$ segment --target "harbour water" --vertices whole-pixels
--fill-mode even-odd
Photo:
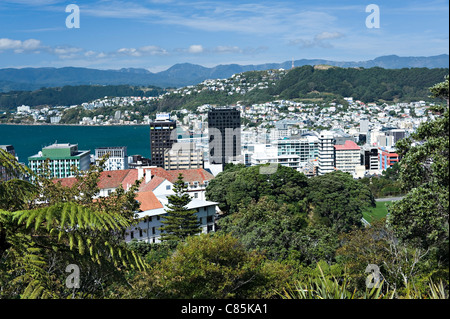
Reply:
[[[114,146],[127,146],[127,152],[129,156],[138,154],[148,158],[150,157],[150,141],[149,126],[145,125],[107,126],[86,126],[64,125],[0,125],[0,145],[13,145],[20,162],[28,164],[28,157],[38,153],[44,147],[52,144],[56,142],[61,143],[65,143],[78,144],[79,150],[90,150],[91,154],[95,154],[95,148],[99,147]]]

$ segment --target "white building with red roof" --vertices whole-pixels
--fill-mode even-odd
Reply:
[[[188,188],[188,192],[192,198],[191,202],[187,206],[188,209],[196,210],[200,225],[203,233],[208,233],[215,230],[215,222],[218,203],[205,200],[206,185],[215,177],[210,173],[203,169],[175,170],[167,171],[162,168],[153,166],[134,169],[107,171],[101,172],[98,184],[100,191],[97,197],[107,197],[120,186],[127,191],[138,180],[142,180],[136,195],[136,199],[140,205],[137,215],[138,223],[126,230],[125,241],[129,242],[134,239],[151,243],[156,243],[160,241],[160,233],[159,229],[162,225],[163,216],[167,214],[166,210],[168,202],[167,196],[174,194],[173,185],[176,181],[181,173]],[[75,177],[55,179],[53,181],[67,187],[72,187],[77,181]]]
[[[336,169],[341,171],[350,173],[350,174],[354,175],[361,165],[361,154],[360,147],[353,141],[348,140],[342,145],[334,145],[334,165]]]

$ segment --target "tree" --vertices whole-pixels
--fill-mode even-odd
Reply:
[[[285,203],[291,206],[297,207],[297,211],[303,206],[302,200],[306,197],[307,179],[305,175],[289,167],[278,165],[274,174],[262,174],[260,170],[262,166],[242,167],[238,166],[220,173],[211,181],[206,190],[206,197],[210,200],[215,201],[219,203],[219,208],[226,213],[233,213],[238,211],[241,205],[245,207],[258,200],[263,197],[267,197],[279,203]]]
[[[433,98],[440,98],[446,100],[447,106],[448,109],[449,105],[449,75],[446,75],[444,81],[436,84],[432,87],[430,89],[432,99]]]
[[[286,204],[278,204],[273,200],[263,197],[257,202],[253,202],[247,207],[243,207],[237,212],[229,215],[219,220],[218,225],[221,233],[228,233],[237,238],[239,238],[241,243],[248,249],[264,252],[269,259],[282,260],[286,258],[289,254],[290,250],[299,248],[295,245],[300,230],[306,226],[305,214],[290,211]]]
[[[310,219],[312,224],[322,224],[330,227],[337,232],[348,231],[354,225],[361,226],[362,208],[369,206],[375,207],[375,200],[369,188],[353,178],[350,174],[340,171],[336,171],[323,175],[313,177],[309,179],[308,196],[308,203],[310,204],[311,212]]]
[[[416,132],[398,142],[396,146],[398,152],[401,157],[400,166],[400,181],[404,190],[407,194],[402,200],[394,202],[391,206],[387,221],[394,231],[398,238],[416,246],[424,248],[435,247],[442,250],[441,258],[448,263],[449,213],[448,215],[449,203],[449,111],[448,107],[439,107],[434,110],[439,111],[440,115],[435,120],[422,123]],[[446,81],[434,86],[431,90],[435,96],[448,100],[448,75]]]
[[[280,263],[266,260],[263,254],[248,249],[236,238],[228,234],[211,233],[188,237],[185,242],[179,242],[176,252],[148,271],[137,275],[132,282],[133,289],[126,292],[126,298],[133,298],[196,299],[255,298],[269,298],[275,294],[275,290],[283,286],[289,278],[290,274],[288,268]]]
[[[9,182],[0,182],[0,193],[0,260],[0,298],[65,298],[69,297],[88,298],[105,297],[113,283],[126,285],[126,271],[133,269],[145,269],[146,265],[137,254],[127,249],[121,235],[126,228],[130,226],[130,217],[117,211],[94,210],[90,205],[84,206],[80,203],[67,199],[51,203],[42,197],[40,191],[48,188],[44,185],[30,187],[23,181],[14,184],[16,189],[11,192]],[[80,272],[80,287],[72,290],[64,284],[67,277],[66,267],[73,264],[78,265]],[[21,167],[14,159],[1,157],[0,166],[12,167],[23,173],[30,171]],[[12,195],[19,195],[14,201],[10,200]],[[55,192],[54,196],[62,194]],[[36,175],[32,180],[37,181]]]
[[[182,174],[180,173],[177,180],[174,184],[173,189],[176,194],[168,196],[168,210],[166,210],[167,214],[161,222],[164,226],[160,227],[161,233],[161,241],[183,241],[189,236],[197,234],[201,232],[201,230],[195,210],[189,210],[186,206],[190,203],[191,199],[190,195],[187,192],[187,187],[184,182]]]
[[[366,285],[366,279],[368,274],[365,271],[366,267],[371,264],[378,267],[380,278],[388,288],[402,294],[411,287],[416,291],[423,291],[431,280],[436,283],[448,279],[448,270],[438,269],[442,268],[434,262],[429,250],[414,247],[399,241],[392,230],[386,224],[384,219],[373,223],[370,227],[353,230],[340,236],[341,246],[336,252],[336,258],[346,269],[352,286],[359,289],[363,289]]]

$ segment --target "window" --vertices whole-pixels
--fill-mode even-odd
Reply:
[[[171,189],[171,185],[166,185],[166,190],[170,190]]]
[[[130,238],[133,239],[134,237],[134,233],[132,230],[130,233]]]
[[[198,198],[198,193],[194,193],[194,198]]]
[[[139,229],[139,236],[142,237],[143,237],[143,233],[142,229]]]

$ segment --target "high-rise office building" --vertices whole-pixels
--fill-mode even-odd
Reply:
[[[37,174],[42,173],[43,168],[42,166],[47,159],[49,160],[49,166],[51,177],[60,178],[70,177],[74,175],[73,166],[77,167],[81,171],[85,171],[89,169],[90,165],[90,150],[84,151],[78,150],[78,145],[69,143],[59,144],[55,144],[45,147],[39,153],[28,158],[30,169]]]
[[[150,135],[151,165],[160,167],[164,167],[164,154],[165,150],[170,149],[177,140],[176,131],[176,121],[170,120],[170,114],[156,114],[156,120],[150,123]]]
[[[208,111],[208,123],[209,145],[209,164],[221,164],[223,165],[234,160],[241,155],[241,130],[240,111],[235,108],[228,108],[223,107],[219,108],[213,108]]]
[[[319,136],[319,144],[318,175],[323,175],[330,172],[334,172],[334,138],[332,132],[326,131],[322,131]]]

